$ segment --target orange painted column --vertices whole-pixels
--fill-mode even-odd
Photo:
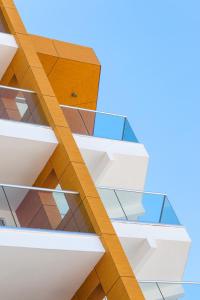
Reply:
[[[93,294],[99,285],[101,284],[96,271],[95,268],[89,275],[85,281],[74,296],[75,297],[71,300],[84,299],[89,299],[90,296],[93,295]]]
[[[103,300],[105,296],[104,292],[101,286],[102,285],[98,285],[97,287],[93,292],[88,298],[88,300]]]
[[[104,256],[94,269],[104,292],[109,300],[123,299],[124,300],[139,300],[144,298],[124,252],[107,214],[86,166],[84,162],[67,123],[57,101],[53,90],[33,45],[32,41],[23,24],[12,0],[0,0],[0,6],[10,31],[16,38],[19,48],[8,72],[12,73],[13,70],[20,87],[36,91],[42,108],[50,125],[53,129],[57,137],[59,144],[53,155],[42,173],[35,184],[43,185],[54,172],[62,188],[75,190],[79,192],[82,204],[85,209],[95,231],[100,237],[106,251]],[[87,299],[93,294],[85,297],[80,288],[76,296],[78,300]],[[86,286],[85,293],[87,289],[89,290],[91,286]],[[6,74],[4,79],[10,75]]]

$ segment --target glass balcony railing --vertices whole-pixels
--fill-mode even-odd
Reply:
[[[111,219],[116,220],[135,222],[151,223],[162,224],[181,225],[169,201],[167,196],[165,194],[153,193],[134,191],[118,190],[103,188],[98,188],[98,191],[106,209],[108,214]]]
[[[73,133],[91,136],[95,137],[106,138],[116,140],[126,141],[138,143],[138,141],[127,119],[127,117],[123,116],[117,115],[85,109],[80,108],[61,105],[64,115]]]
[[[146,282],[140,282],[140,286],[142,290],[144,296],[146,300],[177,300],[181,299],[182,300],[195,300],[200,299],[200,283],[194,282],[148,282],[144,281]]]
[[[87,232],[93,233],[94,231],[80,200],[79,193],[71,191],[54,190],[30,187],[10,185],[0,185],[0,226],[13,227],[18,227],[38,229],[42,229],[57,230],[75,232]]]
[[[48,125],[48,124],[40,106],[36,93],[31,91],[16,88],[5,86],[0,85],[0,119],[4,119],[16,121],[29,123],[41,125]]]

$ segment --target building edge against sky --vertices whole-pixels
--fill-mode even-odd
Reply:
[[[1,150],[0,167],[1,233],[0,248],[3,272],[0,278],[0,295],[4,300],[22,299],[20,289],[25,288],[24,299],[50,300],[57,299],[124,299],[168,299],[170,295],[178,299],[188,292],[182,281],[191,242],[186,230],[180,223],[166,195],[155,193],[145,193],[144,188],[149,156],[144,146],[137,139],[126,117],[95,111],[97,102],[101,66],[92,48],[80,46],[29,34],[26,29],[12,0],[0,0],[0,132]],[[6,289],[6,275],[13,286],[13,290]],[[7,261],[12,262],[9,269],[6,265]],[[159,281],[166,282],[160,288]],[[19,275],[17,281],[15,274]]]

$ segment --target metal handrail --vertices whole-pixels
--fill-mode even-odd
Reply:
[[[123,115],[116,114],[107,112],[103,112],[101,111],[88,109],[79,107],[72,106],[66,105],[61,104],[60,107],[66,108],[70,108],[75,110],[79,110],[88,111],[90,112],[103,114],[119,117],[122,117],[126,119],[127,119],[127,116]]]
[[[36,92],[31,90],[24,89],[13,87],[8,86],[0,85],[0,88],[2,88],[6,89],[19,91],[24,92],[32,93],[36,94]]]
[[[149,194],[158,195],[167,196],[167,194],[166,193],[156,192],[147,191],[132,189],[116,188],[109,187],[103,186],[97,186],[97,189],[115,190],[116,191],[132,192],[138,193]]]
[[[50,192],[67,193],[74,194],[78,195],[79,193],[79,192],[68,190],[51,189],[47,188],[37,187],[22,185],[6,184],[0,183],[0,186],[3,187],[17,188],[33,190],[42,191]]]
[[[94,112],[102,114],[110,115],[120,117],[126,118],[127,120],[127,116],[113,113],[106,112],[95,110],[89,109],[78,107],[66,105],[60,104],[60,107],[66,108],[65,107],[73,109],[87,111],[91,112],[95,113]],[[9,86],[1,85],[0,84],[0,88],[8,89],[13,90],[24,92],[32,93],[36,94],[36,92],[32,90],[23,89]]]
[[[140,280],[137,282],[142,283],[151,283],[166,284],[187,284],[196,285],[200,285],[200,282],[198,281],[167,281],[157,280],[159,281],[151,280]]]

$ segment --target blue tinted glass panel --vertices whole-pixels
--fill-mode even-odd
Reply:
[[[147,282],[143,283],[139,283],[142,290],[144,296],[146,300],[176,300],[193,300],[200,299],[200,284],[186,283],[166,283],[157,283],[152,282],[150,283]]]
[[[108,138],[111,139],[122,140],[122,137],[124,125],[124,117],[117,116],[106,114],[100,113],[96,113],[95,123],[94,128],[94,134],[92,134],[96,137]]]
[[[161,212],[163,204],[164,197],[163,195],[155,194],[143,194],[143,198],[142,201],[144,209],[144,214],[140,216],[139,215],[138,221],[142,222],[153,223],[159,223]]]
[[[112,206],[112,213],[113,211],[116,219],[120,219],[122,218],[121,214],[122,210],[125,216],[128,221],[132,221],[148,223],[159,223],[164,224],[181,225],[166,195],[140,192],[121,190],[117,190],[113,191],[104,189],[103,194],[101,193],[103,200],[107,202],[106,208],[108,212],[108,206],[109,208],[109,214],[112,219],[114,217],[110,213],[111,209],[108,205]],[[108,196],[113,195],[115,202]],[[118,210],[119,204],[122,209]],[[98,190],[101,191],[101,189]]]
[[[98,189],[98,191],[104,205],[109,217],[112,219],[125,220],[126,220],[126,217],[122,208],[120,204],[116,194],[114,190],[102,189]]]
[[[131,192],[121,190],[117,190],[115,191],[121,205],[126,216],[128,221],[138,221],[141,215],[145,214],[145,211],[142,200],[143,196],[143,193]]]
[[[163,284],[159,283],[159,287],[164,299],[177,300],[181,299],[182,300],[200,299],[200,285],[194,284],[184,284],[178,283],[180,284],[167,283]]]
[[[138,141],[126,117],[98,112],[97,111],[93,111],[70,107],[66,106],[62,107],[63,113],[73,133],[75,133],[110,139],[117,140],[121,140],[133,142],[138,142]]]
[[[135,135],[130,125],[128,120],[126,119],[128,118],[125,118],[124,129],[123,134],[123,138],[121,138],[125,141],[135,142],[138,143],[138,140]]]
[[[122,207],[129,221],[136,221],[150,223],[158,223],[160,219],[162,207],[163,205],[164,196],[163,195],[155,194],[145,194],[141,192],[116,191],[116,193],[118,197]]]
[[[160,223],[165,224],[169,224],[180,225],[180,223],[176,215],[174,210],[169,201],[167,197],[165,197],[165,200],[162,212],[162,214],[161,218]]]

